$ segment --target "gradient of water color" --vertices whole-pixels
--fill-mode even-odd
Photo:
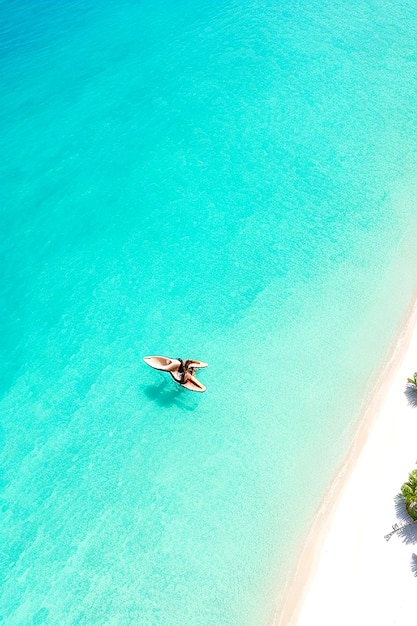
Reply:
[[[44,624],[260,625],[268,622],[309,521],[350,439],[367,385],[373,380],[404,315],[415,284],[417,217],[415,213],[417,73],[416,8],[412,2],[351,2],[195,1],[70,1],[1,1],[2,206],[1,211],[1,520],[2,537],[0,619],[9,625]],[[186,392],[141,362],[147,353],[191,357],[211,362],[200,378],[209,388],[203,396]]]

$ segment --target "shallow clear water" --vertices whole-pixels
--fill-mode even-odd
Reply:
[[[8,624],[266,624],[310,518],[349,440],[367,385],[374,378],[403,317],[415,284],[417,218],[413,202],[416,174],[417,45],[414,37],[417,8],[408,2],[296,2],[135,2],[131,1],[15,2],[1,2],[2,155],[1,262],[1,440],[2,539],[0,616]],[[208,393],[191,394],[142,363],[143,355],[163,354],[208,360],[211,366],[200,374]]]

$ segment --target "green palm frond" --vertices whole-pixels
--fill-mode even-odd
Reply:
[[[417,468],[409,473],[408,481],[404,483],[401,487],[401,492],[404,499],[405,504],[407,512],[413,520],[417,521]]]
[[[401,492],[404,498],[406,499],[413,496],[413,490],[408,483],[404,483],[401,488]]]

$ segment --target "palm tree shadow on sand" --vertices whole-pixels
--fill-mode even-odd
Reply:
[[[414,406],[412,407],[417,407],[417,386],[413,383],[407,383],[405,389],[404,393],[407,399],[409,405]]]
[[[396,516],[400,519],[400,523],[405,525],[399,528],[397,532],[397,536],[406,544],[417,544],[417,523],[413,521],[407,512],[405,506],[404,499],[401,493],[400,493],[395,496],[394,501]]]
[[[160,407],[164,408],[173,406],[177,406],[188,411],[194,411],[198,404],[198,398],[194,397],[199,395],[198,394],[192,393],[169,380],[163,380],[157,385],[149,385],[143,388],[143,390],[148,399],[151,400]]]
[[[402,523],[406,523],[412,521],[406,510],[405,505],[404,499],[401,493],[398,493],[394,498],[394,504],[396,516]]]
[[[414,576],[417,577],[417,555],[414,553],[413,552],[411,559],[411,570]]]

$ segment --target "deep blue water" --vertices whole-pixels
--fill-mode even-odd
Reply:
[[[374,379],[401,322],[415,286],[417,218],[415,214],[417,69],[416,8],[412,2],[349,2],[196,1],[22,2],[1,1],[1,209],[1,441],[2,540],[0,614],[5,624],[67,624],[260,625],[269,620],[310,519],[350,439],[366,389]],[[180,389],[169,379],[145,366],[141,358],[148,353],[197,358],[211,363],[201,376],[208,393],[199,396]]]

